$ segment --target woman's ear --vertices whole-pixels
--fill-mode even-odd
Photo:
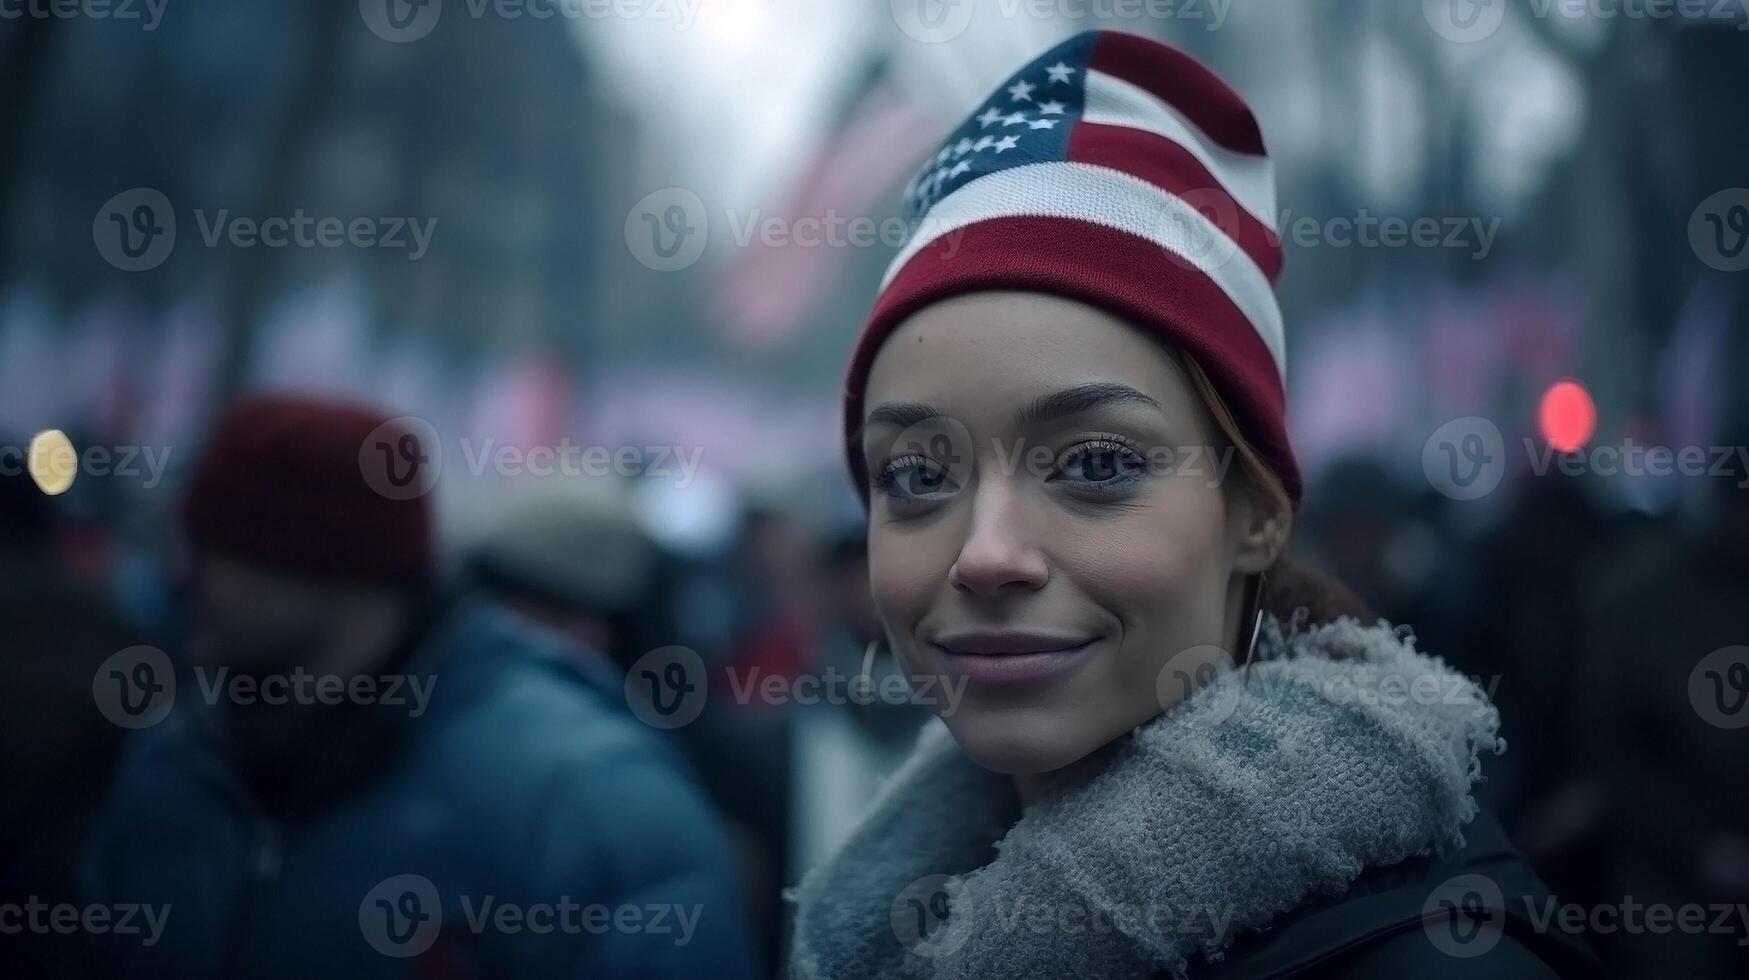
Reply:
[[[1283,502],[1258,494],[1244,494],[1239,509],[1239,541],[1235,559],[1235,569],[1246,574],[1254,574],[1266,571],[1284,551],[1293,523],[1294,516],[1290,507]]]

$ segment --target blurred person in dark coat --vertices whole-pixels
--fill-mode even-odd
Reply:
[[[265,395],[244,400],[227,412],[192,478],[183,515],[192,548],[188,578],[187,666],[176,684],[135,673],[169,708],[127,747],[117,783],[82,859],[85,901],[164,912],[151,942],[117,934],[93,945],[94,971],[104,976],[250,977],[576,977],[750,975],[741,903],[718,830],[695,789],[608,692],[578,672],[570,644],[487,601],[444,599],[435,584],[426,456],[413,432],[367,408]],[[400,458],[385,484],[371,463]]]
[[[1643,904],[1736,906],[1721,923],[1708,913],[1705,931],[1664,930],[1600,936],[1607,957],[1629,976],[1749,977],[1749,764],[1743,751],[1749,727],[1749,512],[1748,472],[1711,475],[1714,509],[1705,522],[1675,535],[1653,532],[1627,539],[1599,560],[1581,625],[1588,662],[1573,676],[1575,711],[1570,740],[1580,754],[1581,772],[1562,792],[1599,812],[1585,829],[1608,835],[1607,854],[1593,859],[1613,900],[1629,895]],[[1749,431],[1740,431],[1725,445],[1749,446]]]
[[[93,702],[93,677],[104,660],[144,639],[127,624],[108,596],[72,573],[60,554],[61,523],[54,508],[26,471],[24,448],[6,439],[0,453],[0,621],[7,631],[0,657],[0,786],[0,905],[23,907],[34,900],[47,907],[63,907],[74,901],[73,862],[79,839],[94,815],[111,777],[124,730],[105,719]],[[76,957],[77,936],[54,930],[8,928],[0,938],[0,977],[41,977],[69,975]]]

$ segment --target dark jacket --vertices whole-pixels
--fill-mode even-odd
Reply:
[[[1281,977],[1358,980],[1469,980],[1564,980],[1594,976],[1595,964],[1581,938],[1559,930],[1558,903],[1507,840],[1498,822],[1484,810],[1465,830],[1465,846],[1444,856],[1414,859],[1392,867],[1367,871],[1342,897],[1314,902],[1277,920],[1269,929],[1240,939],[1221,962],[1191,970],[1193,980],[1246,980]]]
[[[266,816],[194,720],[204,708],[195,683],[181,689],[171,718],[136,737],[83,860],[84,902],[169,908],[161,934],[149,948],[138,936],[102,936],[95,976],[198,978],[609,977],[752,976],[742,901],[725,844],[705,801],[653,733],[631,717],[618,693],[593,687],[567,665],[571,648],[494,606],[467,602],[451,613],[407,664],[408,673],[434,677],[428,709],[407,723],[402,750],[343,797],[291,822]]]

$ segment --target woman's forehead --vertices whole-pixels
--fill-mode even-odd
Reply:
[[[1167,408],[1180,408],[1193,396],[1188,377],[1160,342],[1104,311],[1075,301],[1041,294],[983,293],[960,296],[924,309],[901,324],[885,342],[871,367],[864,404],[871,409],[884,402],[926,403],[944,411],[956,406],[1018,409],[1049,392],[1098,383],[1122,384],[1148,395]]]

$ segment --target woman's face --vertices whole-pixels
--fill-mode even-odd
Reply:
[[[1234,456],[1215,447],[1217,432],[1183,369],[1156,341],[1106,313],[1074,301],[1038,294],[977,292],[936,304],[911,317],[885,342],[872,367],[865,394],[864,458],[871,477],[870,570],[873,598],[890,643],[911,674],[939,677],[936,708],[970,757],[990,770],[1041,775],[1064,768],[1154,717],[1230,661],[1245,576],[1267,567],[1277,536],[1263,531],[1246,494],[1222,492]]]

